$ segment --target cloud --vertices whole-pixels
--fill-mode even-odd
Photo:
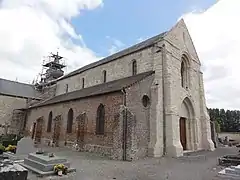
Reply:
[[[208,107],[213,107],[235,109],[240,109],[240,69],[239,71],[240,63],[239,57],[240,43],[240,38],[239,34],[240,30],[240,24],[238,23],[240,15],[240,0],[221,0],[205,11],[201,10],[197,12],[189,13],[183,16],[193,40],[203,66],[205,87],[207,103]]]
[[[83,9],[92,10],[103,5],[102,0],[69,0],[71,1],[61,0],[2,0],[0,3],[0,21],[1,25],[0,32],[0,58],[1,66],[0,77],[15,80],[17,76],[18,81],[31,82],[33,79],[41,69],[42,58],[52,51],[56,51],[58,47],[62,56],[67,57],[66,62],[68,66],[68,71],[78,68],[78,67],[89,63],[98,59],[92,51],[86,47],[86,46],[81,35],[76,32],[70,21],[74,17],[78,17]],[[73,39],[79,43],[77,44],[73,43]]]
[[[108,51],[109,54],[111,55],[123,49],[126,45],[122,42],[119,40],[115,38],[109,37],[111,36],[106,36],[106,37],[110,42],[110,47]]]

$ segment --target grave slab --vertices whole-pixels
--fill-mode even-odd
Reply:
[[[0,179],[3,180],[27,180],[28,174],[28,170],[18,164],[15,163],[8,159],[1,159],[0,162]]]
[[[64,164],[67,168],[68,166],[68,172],[73,172],[77,171],[75,169],[70,167],[70,163],[64,158],[56,156],[50,158],[48,153],[38,154],[34,153],[30,153],[24,160],[24,161],[21,165],[37,174],[38,174],[43,176],[55,174],[53,170],[55,165],[58,164]]]
[[[231,166],[224,169],[217,174],[221,177],[232,179],[240,179],[240,165],[236,166]]]

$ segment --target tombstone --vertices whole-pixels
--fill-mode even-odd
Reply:
[[[23,160],[29,153],[36,152],[36,149],[35,149],[33,140],[29,137],[23,137],[19,142],[18,140],[17,147],[16,154],[15,154],[8,152],[4,152],[3,154],[8,157],[10,158],[8,159],[17,160]]]
[[[36,151],[36,149],[35,149],[33,140],[29,137],[23,137],[19,142],[18,140],[17,146],[16,155],[26,155],[28,154]]]
[[[225,138],[223,142],[224,145],[229,145],[229,140],[228,136],[225,136]]]

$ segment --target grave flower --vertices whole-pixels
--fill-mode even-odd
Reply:
[[[14,153],[16,153],[16,148],[18,148],[14,145],[8,145],[8,147],[4,150]]]
[[[67,172],[67,168],[68,167],[64,166],[64,164],[58,164],[54,166],[54,171],[57,175],[62,176],[60,175],[65,174],[66,176]]]

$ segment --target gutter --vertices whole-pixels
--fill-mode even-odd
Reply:
[[[123,161],[126,161],[127,147],[127,116],[126,101],[126,92],[124,88],[122,89],[123,97],[124,112],[123,121],[123,127],[122,142],[122,146],[123,152],[122,157]]]
[[[27,99],[40,100],[41,100],[41,98],[33,97],[29,97],[16,95],[12,94],[4,93],[0,92],[0,95],[5,96],[16,98]]]
[[[165,79],[166,63],[166,48],[164,43],[162,46],[162,88],[163,96],[162,94],[163,110],[163,156],[167,155],[166,154],[166,113],[165,104],[166,106],[165,97],[166,92],[165,89]]]

